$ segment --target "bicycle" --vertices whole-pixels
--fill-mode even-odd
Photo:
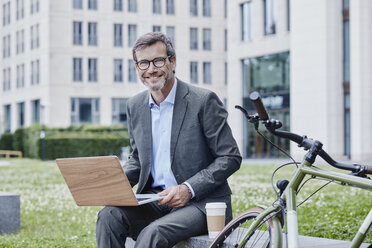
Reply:
[[[247,210],[236,217],[228,223],[212,242],[209,248],[222,247],[225,241],[233,247],[281,247],[285,244],[290,248],[296,248],[299,246],[296,195],[305,183],[305,176],[309,175],[310,177],[329,181],[319,189],[315,193],[331,182],[335,182],[344,185],[359,187],[366,190],[372,191],[372,181],[366,174],[372,174],[372,166],[340,163],[336,161],[322,149],[322,143],[316,140],[290,132],[279,130],[282,125],[280,121],[276,120],[269,120],[269,116],[263,104],[260,96],[258,92],[252,92],[249,97],[257,111],[255,115],[249,115],[247,110],[240,106],[234,106],[243,112],[248,121],[253,124],[257,132],[262,136],[258,129],[260,122],[265,125],[266,129],[271,133],[279,137],[287,139],[296,143],[307,152],[304,156],[302,163],[298,163],[293,160],[297,167],[290,180],[278,180],[276,184],[277,189],[274,187],[273,178],[276,171],[285,166],[292,163],[285,164],[275,170],[272,175],[271,180],[272,185],[277,194],[277,198],[271,206],[265,208],[259,207]],[[359,247],[362,243],[369,231],[372,225],[372,207],[367,216],[357,232],[351,243],[351,247]],[[323,169],[319,168],[313,165],[317,156],[321,157],[330,165],[339,169],[351,171],[350,175]],[[283,227],[286,227],[286,232],[285,239],[283,239]],[[290,157],[285,151],[277,147],[280,150]]]

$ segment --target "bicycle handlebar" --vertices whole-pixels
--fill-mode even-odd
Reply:
[[[300,147],[304,147],[305,150],[309,150],[313,146],[315,142],[321,143],[312,139],[310,139],[305,136],[301,136],[294,133],[289,132],[276,129],[281,127],[281,125],[277,125],[277,120],[270,121],[269,116],[265,107],[262,102],[259,92],[253,91],[255,92],[250,93],[249,97],[253,104],[259,116],[259,120],[263,121],[267,130],[271,133],[279,137],[285,138],[297,143]],[[372,166],[363,166],[355,164],[346,164],[335,161],[327,152],[320,148],[317,154],[325,160],[329,164],[334,167],[341,169],[348,170],[354,172],[359,172],[361,171],[366,174],[372,174]]]

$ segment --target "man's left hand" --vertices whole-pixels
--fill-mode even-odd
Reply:
[[[163,196],[165,196],[162,200],[158,202],[159,205],[166,204],[171,207],[176,208],[184,207],[191,198],[191,193],[189,190],[188,186],[184,184],[180,185],[174,186],[164,190],[162,192],[158,193],[158,195]]]

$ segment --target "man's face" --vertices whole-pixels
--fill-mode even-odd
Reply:
[[[170,81],[174,78],[173,70],[175,70],[175,57],[170,57],[169,59],[165,59],[163,67],[156,67],[152,61],[147,69],[143,70],[140,69],[138,64],[136,64],[136,69],[141,81],[152,91],[158,91],[164,88],[168,83]],[[152,45],[145,47],[141,49],[136,52],[137,62],[140,62],[144,60],[151,61],[157,58],[167,58],[167,53],[165,44],[160,41]]]

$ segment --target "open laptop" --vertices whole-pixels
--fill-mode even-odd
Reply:
[[[116,156],[99,156],[95,157],[63,158],[56,160],[58,166],[73,197],[78,206],[136,206],[155,201],[161,200],[163,197],[156,194],[134,194],[129,182],[123,170],[119,160]]]

